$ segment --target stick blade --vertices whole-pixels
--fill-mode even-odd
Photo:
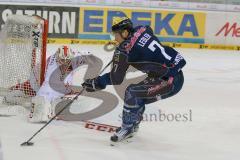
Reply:
[[[23,146],[33,146],[35,144],[32,142],[24,142],[20,145]]]

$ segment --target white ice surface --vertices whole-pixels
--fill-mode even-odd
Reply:
[[[187,61],[187,65],[184,69],[185,79],[185,83],[181,92],[174,97],[148,105],[146,113],[157,113],[160,108],[164,113],[183,114],[192,111],[192,121],[182,122],[156,121],[142,123],[140,130],[131,143],[113,147],[109,146],[109,133],[85,129],[79,122],[71,122],[55,121],[34,139],[35,145],[31,147],[20,147],[20,144],[28,138],[37,130],[43,125],[26,123],[25,111],[19,107],[11,108],[1,107],[0,113],[8,111],[18,116],[4,117],[0,117],[0,160],[1,160],[1,150],[3,153],[3,160],[16,160],[20,159],[29,160],[72,160],[76,159],[89,160],[103,160],[107,159],[122,160],[181,160],[238,160],[240,156],[240,104],[239,100],[240,90],[240,52],[234,51],[204,50],[190,49],[178,49],[183,55]],[[89,46],[72,46],[79,49],[90,50],[95,55],[102,58],[106,64],[112,55],[112,53],[105,53],[102,46]],[[122,101],[120,101],[119,107],[103,117],[98,120],[105,123],[119,124],[119,117],[122,107]],[[48,46],[48,52],[52,52],[56,49],[56,45]],[[112,87],[108,87],[107,90],[115,94]]]

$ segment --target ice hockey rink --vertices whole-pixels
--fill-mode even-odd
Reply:
[[[18,159],[31,160],[71,160],[75,159],[94,160],[101,160],[108,159],[123,160],[142,159],[155,160],[159,159],[164,160],[237,160],[240,156],[240,105],[239,101],[240,89],[240,51],[209,50],[189,49],[176,49],[185,57],[187,64],[184,69],[185,81],[182,91],[177,95],[171,98],[151,104],[146,106],[146,114],[158,114],[159,110],[168,115],[184,114],[189,117],[184,121],[168,120],[162,121],[158,119],[145,121],[141,125],[138,134],[128,143],[115,146],[110,146],[109,140],[111,133],[88,129],[84,128],[81,122],[77,122],[55,121],[38,135],[33,141],[35,146],[25,147],[21,147],[20,144],[29,138],[36,131],[43,125],[27,123],[26,118],[27,111],[20,106],[8,107],[1,106],[0,109],[0,147],[0,160],[14,160]],[[113,52],[105,52],[102,45],[95,46],[93,45],[75,45],[71,47],[80,50],[88,50],[93,54],[101,58],[105,64],[110,60]],[[121,99],[116,109],[100,118],[95,120],[106,124],[117,125],[121,124],[118,116],[121,112],[123,102]],[[80,100],[73,107],[75,112],[83,108],[94,107],[93,101],[80,96]],[[53,53],[59,45],[50,45],[48,48],[48,55]],[[116,94],[113,88],[110,85],[106,90],[114,94]],[[75,82],[81,84],[81,77]],[[78,73],[77,78],[83,76]]]

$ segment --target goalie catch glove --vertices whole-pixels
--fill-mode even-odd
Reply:
[[[93,92],[104,89],[107,87],[105,86],[100,84],[100,77],[96,77],[98,78],[89,79],[85,80],[85,81],[82,85],[85,89],[86,87],[86,91],[89,92]]]

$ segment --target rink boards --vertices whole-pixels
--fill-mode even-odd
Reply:
[[[126,16],[130,17],[135,25],[149,25],[152,27],[154,34],[158,37],[161,42],[172,46],[185,48],[216,49],[239,50],[240,48],[238,41],[240,34],[239,18],[238,13],[234,12],[201,11],[167,10],[152,8],[148,9],[128,7],[113,7],[93,6],[89,7],[85,6],[59,6],[49,5],[51,6],[18,5],[0,4],[0,22],[1,26],[4,24],[8,16],[12,14],[19,14],[38,15],[49,20],[49,36],[48,43],[55,44],[104,44],[110,40],[110,34],[112,22],[114,17],[119,17]]]

